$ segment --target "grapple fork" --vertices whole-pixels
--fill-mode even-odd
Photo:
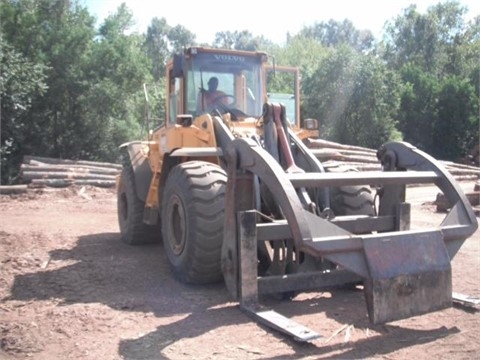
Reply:
[[[452,299],[451,260],[462,244],[477,229],[477,220],[465,196],[450,174],[433,158],[407,143],[395,142],[385,144],[378,150],[378,156],[387,171],[340,173],[299,172],[288,173],[259,145],[247,139],[234,139],[227,149],[228,177],[226,196],[226,225],[222,261],[227,287],[234,297],[239,298],[241,307],[266,324],[292,335],[299,340],[307,341],[316,335],[300,325],[265,312],[259,308],[258,295],[263,293],[311,290],[352,281],[363,281],[369,317],[373,323],[382,323],[426,313],[451,306]],[[374,185],[389,195],[380,197],[380,210],[377,216],[340,217],[326,220],[306,207],[299,195],[299,188],[326,188],[331,186],[358,185]],[[275,276],[259,276],[257,272],[257,244],[262,241],[278,241],[290,238],[299,260],[303,254],[318,259],[326,259],[337,266],[334,271],[300,272]],[[409,205],[404,202],[406,184],[434,183],[454,206],[439,227],[417,231],[409,230]],[[254,182],[254,177],[267,187],[280,208],[284,218],[263,221],[256,208],[254,186],[244,186]],[[354,229],[362,229],[357,234]]]

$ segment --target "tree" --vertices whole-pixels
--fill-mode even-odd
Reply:
[[[332,19],[327,22],[323,22],[317,23],[311,26],[307,26],[302,29],[297,36],[307,37],[312,38],[318,41],[323,45],[327,47],[336,47],[342,45],[347,45],[360,52],[367,52],[373,49],[374,43],[374,37],[370,30],[360,30],[356,29],[351,21],[346,19],[341,22]]]
[[[145,36],[129,32],[133,17],[129,9],[122,4],[116,12],[107,18],[100,28],[100,35],[92,45],[88,60],[84,65],[86,73],[90,74],[90,87],[83,93],[81,111],[85,120],[84,124],[90,136],[88,144],[78,140],[75,154],[79,154],[83,157],[93,159],[116,160],[118,156],[117,146],[128,140],[146,137],[147,133],[146,129],[142,132],[144,101],[143,84],[153,82],[150,70],[148,57],[144,50]]]
[[[24,127],[18,150],[18,156],[35,151],[39,155],[66,156],[75,137],[75,130],[81,122],[79,115],[79,99],[86,86],[80,65],[94,33],[93,26],[94,19],[78,3],[64,0],[51,1],[43,0],[18,0],[2,4],[2,32],[6,41],[32,65],[44,67],[46,90],[32,95],[30,105],[24,115],[28,120],[28,126]]]
[[[131,13],[125,5],[120,6],[116,13],[106,19],[95,35],[94,18],[75,1],[57,0],[11,0],[2,7],[2,30],[5,40],[33,66],[44,66],[46,91],[32,94],[30,105],[22,116],[29,119],[28,126],[23,127],[17,151],[18,157],[31,153],[38,155],[78,159],[113,161],[118,157],[117,146],[127,140],[141,136],[141,127],[144,104],[142,83],[151,81],[149,63],[143,47],[145,36],[129,32],[133,22]]]
[[[457,161],[468,153],[474,146],[479,144],[480,121],[478,116],[479,112],[478,96],[476,95],[475,88],[467,80],[452,76],[444,80],[438,95],[438,119],[435,124],[432,148],[437,157],[447,160]]]
[[[252,51],[263,50],[264,48],[272,45],[271,41],[267,40],[263,36],[257,37],[253,36],[247,29],[242,31],[235,31],[217,32],[213,44],[214,47],[220,48],[241,50]]]
[[[355,50],[345,46],[330,51],[329,55],[322,61],[313,75],[304,81],[303,91],[310,95],[304,100],[304,107],[305,117],[316,117],[323,123],[324,127],[322,136],[343,143],[374,148],[389,140],[400,140],[400,134],[396,128],[395,116],[399,105],[399,96],[400,84],[397,76],[391,71],[376,57],[358,54]]]
[[[152,19],[151,23],[147,29],[145,44],[147,52],[152,64],[152,73],[155,81],[157,81],[164,76],[165,72],[166,62],[169,55],[168,32],[169,34],[170,29],[165,18],[158,18],[156,17]]]
[[[281,47],[277,45],[270,46],[265,49],[274,57],[276,64],[295,67],[299,68],[303,79],[310,77],[316,71],[322,60],[329,52],[328,48],[313,38],[302,36],[290,37],[285,46]]]
[[[433,142],[432,133],[438,118],[437,103],[437,97],[439,89],[439,85],[436,77],[429,72],[425,71],[419,66],[411,64],[403,66],[400,75],[404,84],[401,95],[401,103],[398,116],[399,124],[399,128],[402,132],[405,140],[427,152],[431,152]]]
[[[182,51],[186,48],[195,45],[195,40],[196,36],[182,25],[178,25],[169,29],[171,30],[168,33],[168,37],[172,53],[177,53]]]
[[[429,8],[425,14],[418,13],[415,5],[410,6],[404,10],[403,14],[395,18],[393,22],[387,23],[384,39],[385,47],[384,58],[393,66],[399,69],[404,65],[412,63],[438,76],[444,74],[447,66],[451,63],[452,48],[454,48],[465,30],[465,24],[463,18],[467,8],[461,6],[458,1],[448,1]]]
[[[476,108],[471,104],[472,90],[478,88],[478,73],[479,69],[478,56],[480,48],[480,34],[479,17],[467,25],[464,20],[466,9],[457,1],[448,1],[429,8],[425,14],[419,14],[414,6],[409,7],[388,26],[384,40],[384,58],[390,66],[401,74],[404,87],[399,115],[399,127],[403,132],[406,140],[437,157],[452,159],[457,158],[461,152],[468,152],[467,145],[472,143],[472,132],[478,141],[478,131],[471,127],[472,119],[478,118],[478,103]],[[448,96],[457,99],[458,103],[449,100]],[[447,146],[447,142],[455,144]]]
[[[0,53],[0,85],[1,111],[0,116],[1,122],[0,141],[1,183],[8,183],[14,180],[17,175],[18,166],[21,162],[22,158],[22,154],[21,150],[24,145],[25,139],[25,134],[29,126],[27,114],[32,104],[32,99],[39,94],[43,94],[47,89],[45,82],[47,68],[41,64],[34,64],[17,52],[0,37],[0,47],[2,50]]]

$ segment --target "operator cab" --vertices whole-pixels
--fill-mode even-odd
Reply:
[[[232,120],[240,120],[244,118],[261,116],[264,102],[264,88],[263,63],[267,61],[266,54],[258,52],[229,51],[216,49],[196,48],[190,48],[184,54],[176,56],[168,68],[170,100],[168,104],[169,108],[167,112],[168,123],[175,123],[178,114],[189,114],[194,118],[206,113],[210,113],[216,115],[230,113]],[[214,90],[211,86],[212,79],[217,79],[218,86]]]

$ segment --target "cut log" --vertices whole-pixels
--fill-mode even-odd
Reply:
[[[28,190],[28,186],[26,185],[0,185],[0,194],[17,194],[26,193]]]
[[[85,165],[103,167],[112,168],[121,170],[122,166],[123,165],[105,162],[96,162],[94,161],[76,160],[60,159],[45,157],[25,155],[22,162],[27,164],[33,160],[49,164],[68,164]]]
[[[438,193],[436,198],[435,203],[437,207],[437,212],[444,212],[451,208],[452,206],[447,199],[443,193]],[[465,193],[465,194],[468,200],[472,206],[473,207],[480,205],[480,191],[473,191],[475,192]]]
[[[71,165],[69,166],[65,165],[61,165],[47,164],[41,165],[33,164],[33,160],[30,164],[21,164],[21,172],[66,172],[98,174],[115,175],[119,174],[120,171],[116,169],[82,165]]]
[[[466,169],[476,171],[480,171],[480,167],[472,165],[463,164],[459,163],[453,163],[455,162],[441,160],[440,163],[446,167],[452,167],[462,169]]]
[[[376,156],[376,150],[371,149],[363,147],[350,145],[346,145],[334,142],[321,139],[316,139],[308,138],[306,141],[306,145],[311,148],[330,148],[337,149],[352,150],[356,150],[370,153]]]
[[[333,150],[335,149],[310,149],[310,150],[319,160],[324,161],[342,157],[342,154],[338,151]]]
[[[336,151],[332,151],[332,149],[311,149],[311,151],[318,159],[322,161],[333,160],[345,162],[373,163],[378,163],[377,159],[371,156],[351,155],[345,155],[340,152]]]
[[[25,181],[31,181],[35,179],[55,179],[74,180],[78,179],[101,180],[115,180],[115,175],[90,174],[86,173],[66,172],[54,172],[56,171],[40,172],[26,171],[22,173],[22,179]]]
[[[480,169],[476,170],[469,169],[465,169],[450,167],[448,167],[445,169],[453,175],[474,175],[479,176],[480,174]]]
[[[338,151],[343,155],[350,156],[348,155],[359,156],[369,157],[373,159],[371,160],[378,161],[378,159],[376,155],[377,154],[373,152],[373,153],[369,150],[351,150],[339,149],[335,149]]]
[[[68,179],[32,179],[32,185],[37,186],[62,187],[67,187],[72,185],[76,185],[83,186],[87,185],[106,188],[110,188],[115,187],[117,181],[113,180],[98,180],[82,179],[78,180]]]

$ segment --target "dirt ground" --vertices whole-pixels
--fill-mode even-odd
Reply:
[[[474,359],[480,355],[480,312],[457,306],[444,310],[382,325],[371,325],[368,321],[363,291],[341,290],[300,294],[291,301],[266,300],[266,305],[323,335],[310,343],[301,343],[255,323],[230,298],[223,284],[195,287],[179,283],[171,275],[162,244],[133,247],[123,244],[119,239],[115,191],[89,187],[67,189],[44,193],[0,197],[0,359],[103,359],[322,359],[326,358],[357,359],[362,358],[385,359]],[[480,297],[480,234],[478,230],[463,246],[453,261],[453,291]],[[409,192],[413,205],[412,219],[417,227],[438,225],[444,214],[436,214],[433,204],[438,189],[418,187]],[[473,190],[473,183],[461,183],[467,191]]]

